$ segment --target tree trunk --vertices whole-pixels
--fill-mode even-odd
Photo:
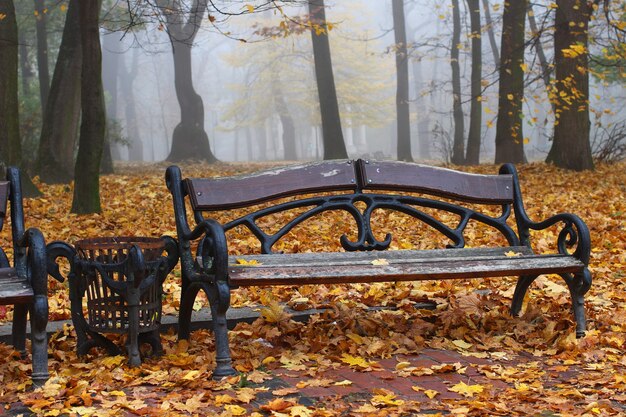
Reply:
[[[460,75],[459,48],[461,28],[460,12],[458,0],[452,0],[453,16],[453,35],[451,49],[452,84],[453,92],[453,104],[454,136],[451,162],[454,164],[463,164],[465,160],[464,143],[464,118],[461,100],[461,84]]]
[[[323,160],[348,158],[342,131],[334,78],[328,35],[328,28],[325,15],[325,7],[324,0],[309,0],[308,5],[310,17],[312,25],[311,30],[313,51],[321,117],[324,151]]]
[[[173,162],[178,162],[184,160],[203,160],[210,163],[216,162],[217,160],[211,150],[207,134],[204,128],[204,108],[202,99],[196,92],[193,85],[191,54],[193,43],[199,29],[207,7],[207,2],[202,0],[194,0],[188,19],[184,22],[184,12],[178,7],[181,5],[171,6],[171,2],[164,0],[158,0],[157,3],[166,20],[167,29],[172,48],[174,62],[175,82],[175,89],[181,112],[181,122],[174,128],[171,150],[167,160]]]
[[[22,87],[22,96],[27,97],[30,93],[30,86],[34,75],[29,62],[29,49],[26,40],[24,36],[24,31],[18,28],[19,46],[19,60],[21,73]]]
[[[48,57],[48,46],[47,23],[47,14],[44,12],[45,8],[44,0],[34,0],[36,13],[37,11],[36,22],[37,52],[37,61],[42,115],[45,113],[45,108],[50,88],[49,64]]]
[[[77,141],[78,129],[80,118],[80,92],[82,53],[81,49],[78,6],[79,0],[70,0],[67,11],[63,34],[45,110],[43,115],[41,136],[38,150],[37,171],[42,181],[48,183],[69,183],[73,177],[74,155],[75,145]]]
[[[0,4],[0,15],[4,16],[0,23],[0,162],[22,168],[22,151],[20,134],[19,115],[18,82],[18,31],[14,4],[12,0],[2,0]],[[24,197],[34,197],[41,194],[32,182],[29,176],[24,174],[21,178]]]
[[[496,130],[496,146],[495,163],[521,163],[525,162],[522,121],[523,113],[522,103],[524,92],[524,72],[522,68],[524,61],[524,47],[525,21],[527,5],[527,0],[505,2],[503,17],[503,27],[501,45],[502,59],[499,74],[499,95],[498,114]]]
[[[101,211],[99,187],[99,175],[103,149],[106,124],[106,118],[102,80],[102,61],[99,31],[99,20],[100,0],[80,0],[79,9],[81,44],[83,54],[81,76],[81,107],[82,113],[78,153],[75,168],[75,184],[71,212],[79,214],[97,213]]]
[[[118,123],[117,117],[118,97],[118,84],[120,60],[120,53],[119,48],[120,40],[115,32],[105,34],[102,38],[103,43],[102,47],[103,59],[103,87],[106,93],[107,125],[107,129],[116,128]],[[109,153],[111,157],[111,170],[113,169],[112,161],[121,159],[118,145],[111,141],[112,134],[109,131],[106,136],[107,140],[106,146],[110,149]],[[108,161],[106,155],[103,159],[103,165]],[[102,172],[106,171],[103,167]]]
[[[487,31],[491,49],[493,55],[495,68],[497,69],[500,64],[500,57],[493,26],[493,22],[491,16],[489,0],[482,0],[483,7],[485,16],[485,20],[487,27]]]
[[[425,101],[424,97],[421,93],[423,78],[421,70],[421,62],[413,61],[412,65],[413,75],[413,82],[415,90],[415,109],[417,116],[417,134],[419,155],[420,159],[431,159],[430,147],[431,145],[430,124],[430,113]]]
[[[397,118],[397,159],[404,161],[412,161],[410,126],[409,99],[408,94],[409,88],[408,65],[408,58],[405,15],[404,12],[404,0],[392,0],[392,10],[394,27],[395,45],[395,55],[397,82],[396,100]]]
[[[551,88],[551,77],[552,69],[547,60],[541,41],[541,34],[537,26],[535,17],[533,12],[532,5],[529,5],[528,11],[527,13],[529,25],[532,33],[533,43],[542,71],[541,76],[547,90]],[[554,114],[556,114],[556,108],[554,100],[549,100]]]
[[[144,161],[144,151],[143,142],[140,135],[137,120],[133,85],[138,72],[138,50],[134,48],[131,64],[128,70],[124,64],[124,75],[121,79],[121,87],[124,92],[125,108],[126,132],[130,143],[129,145],[128,156],[130,161]]]
[[[18,165],[21,161],[21,147],[19,123],[18,88],[18,31],[14,5],[12,0],[8,1],[0,1],[0,15],[6,16],[0,22],[0,159],[8,165]]]
[[[471,99],[470,122],[465,163],[468,165],[478,165],[480,157],[481,134],[482,114],[482,104],[481,97],[482,87],[481,83],[482,79],[482,52],[480,11],[479,0],[467,0],[471,24],[471,57],[472,62],[471,75]]]
[[[588,36],[588,25],[592,12],[592,6],[589,2],[581,0],[557,0],[557,7],[555,19],[555,87],[551,94],[551,98],[555,103],[556,107],[554,137],[552,146],[546,160],[562,168],[580,171],[594,168],[591,151],[589,132],[590,128],[589,109]]]
[[[272,86],[272,93],[274,97],[274,101],[281,121],[282,129],[282,138],[284,153],[284,159],[287,160],[292,161],[297,159],[296,148],[295,125],[293,119],[290,114],[280,87],[280,80],[276,80]]]

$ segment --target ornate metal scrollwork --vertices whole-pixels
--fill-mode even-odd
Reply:
[[[308,198],[301,200],[287,202],[254,212],[225,224],[224,232],[239,226],[245,226],[260,241],[262,253],[272,253],[274,244],[295,227],[310,218],[326,211],[338,210],[347,212],[355,221],[357,228],[357,238],[354,242],[345,235],[340,236],[340,243],[346,251],[361,251],[384,250],[390,246],[392,239],[392,233],[386,233],[385,238],[379,241],[374,234],[372,224],[372,216],[375,211],[381,209],[401,212],[426,224],[450,240],[449,248],[460,248],[465,246],[464,232],[469,222],[473,220],[494,228],[500,232],[512,246],[520,243],[515,232],[506,222],[511,212],[510,205],[503,205],[501,214],[495,218],[468,208],[441,201],[418,197],[357,192],[352,194]],[[312,207],[289,221],[273,234],[266,233],[258,224],[259,220],[269,215],[304,207]],[[459,217],[456,227],[452,228],[419,208],[430,208],[453,214]],[[355,203],[365,203],[365,209],[359,209]]]

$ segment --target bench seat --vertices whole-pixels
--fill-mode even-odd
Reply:
[[[0,268],[0,305],[28,304],[32,302],[34,298],[34,292],[32,288],[25,277],[19,277],[15,269],[13,268]]]
[[[586,267],[581,261],[573,257],[559,254],[535,255],[526,247],[509,247],[505,248],[467,248],[443,250],[406,250],[400,251],[276,254],[233,256],[229,257],[229,284],[234,287],[241,286],[328,284],[381,282],[508,276],[516,276],[530,274],[555,274],[580,272]]]

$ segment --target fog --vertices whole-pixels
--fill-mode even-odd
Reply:
[[[221,161],[274,160],[284,159],[279,101],[283,101],[295,125],[297,158],[305,160],[322,158],[321,129],[309,32],[269,38],[255,34],[255,30],[264,27],[277,28],[281,21],[280,13],[269,11],[226,17],[212,10],[215,22],[205,18],[194,42],[192,57],[194,88],[204,101],[205,129],[215,156]],[[395,100],[396,82],[391,0],[362,1],[344,0],[326,0],[326,19],[334,24],[329,36],[345,142],[350,157],[366,156],[396,158]],[[128,32],[102,31],[104,79],[109,71],[118,71],[118,94],[107,93],[107,117],[117,120],[123,142],[115,144],[114,159],[126,160],[161,161],[168,157],[174,128],[180,121],[180,111],[174,86],[174,70],[171,48],[167,33],[154,22]],[[410,55],[411,136],[413,157],[418,160],[445,161],[449,156],[453,129],[450,56],[452,24],[450,2],[431,0],[405,1],[406,24]],[[544,159],[550,146],[553,118],[534,49],[530,44],[526,50],[528,68],[524,115],[525,150],[530,160]],[[483,91],[481,162],[493,162],[498,93],[497,69],[485,28],[482,35]],[[616,121],[624,120],[624,90],[620,84],[603,84],[591,79],[592,137],[598,129],[597,122],[605,127]],[[460,1],[463,30],[460,61],[466,132],[469,124],[470,74],[469,20],[465,2]],[[491,12],[495,40],[500,43],[502,2],[491,1]],[[283,10],[289,18],[304,14],[307,8],[297,5],[286,5]],[[551,42],[547,39],[543,46],[549,60],[553,54]],[[238,12],[244,6],[237,2]]]

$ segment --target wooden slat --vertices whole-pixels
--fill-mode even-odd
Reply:
[[[15,269],[11,268],[0,268],[0,305],[15,304],[21,304],[30,302],[33,300],[34,294],[32,288],[28,283],[26,279],[19,278],[16,273]]]
[[[357,184],[353,161],[330,161],[278,168],[250,175],[210,179],[186,178],[186,184],[194,210],[220,210],[247,206],[277,198],[306,193],[329,191],[356,190]]]
[[[310,260],[302,259],[289,261],[290,255],[265,255],[259,258],[262,264],[257,266],[233,265],[229,266],[229,276],[231,285],[238,286],[279,285],[296,285],[329,283],[375,282],[487,277],[574,272],[582,270],[585,264],[571,257],[560,255],[533,255],[507,256],[494,250],[481,253],[467,249],[456,249],[443,251],[393,251],[370,254],[371,258],[357,256],[352,259],[352,253],[344,253],[345,257],[326,257],[326,261],[318,254],[300,254],[300,256],[310,256]],[[370,262],[376,259],[384,259],[389,265],[374,265]],[[403,256],[389,255],[406,252]],[[269,259],[274,256],[280,257],[273,261]],[[430,252],[424,256],[422,252]],[[439,252],[440,257],[433,253]]]
[[[5,181],[4,182],[0,182],[0,218],[4,218],[6,215],[6,210],[9,191],[9,183]]]
[[[465,201],[495,204],[510,203],[513,199],[513,179],[511,175],[483,175],[460,172],[448,169],[403,162],[383,161],[364,161],[359,162],[363,184],[363,188],[369,190],[385,190],[424,193],[441,197],[458,199]]]
[[[476,259],[481,258],[489,259],[506,257],[506,253],[532,256],[532,250],[525,246],[513,246],[515,247],[471,248],[436,250],[396,250],[361,252],[326,252],[304,253],[251,255],[229,256],[229,265],[238,267],[240,259],[245,262],[257,263],[264,266],[314,266],[331,264],[335,266],[355,264],[370,265],[375,260],[383,259],[393,263],[421,262],[430,261],[441,261],[472,258]]]

